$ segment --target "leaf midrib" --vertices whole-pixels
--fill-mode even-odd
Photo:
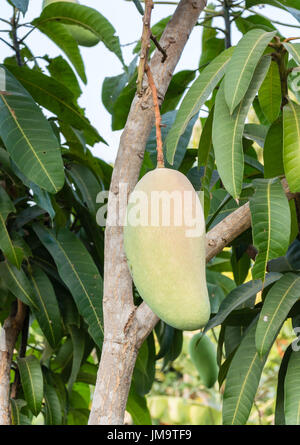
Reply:
[[[242,385],[238,400],[236,406],[233,417],[232,422],[233,425],[235,421],[235,420],[241,400],[244,390],[245,387],[255,361],[258,355],[258,353],[256,352],[253,358],[249,368],[247,372],[246,376]]]
[[[5,99],[3,95],[0,92],[0,96],[7,108],[16,125],[27,144],[30,149],[37,160],[40,166],[56,192],[58,191],[58,189],[48,173],[40,159],[37,154],[35,150],[27,136],[23,130],[14,114],[11,109],[11,108],[8,103]]]
[[[101,321],[100,320],[88,293],[85,288],[85,287],[80,278],[77,272],[66,253],[60,242],[56,239],[55,240],[56,242],[58,247],[59,247],[70,266],[79,283],[83,290],[88,300],[90,306],[93,312],[95,317],[96,317],[97,323],[100,328],[101,332],[104,333]]]
[[[291,288],[296,284],[299,279],[300,281],[300,277],[298,277],[288,288],[281,298],[279,303],[274,312],[269,324],[268,325],[263,338],[260,350],[260,355],[262,355],[263,347],[264,347],[265,339],[271,327],[272,323],[280,308],[282,303],[286,296],[290,291]]]
[[[39,298],[43,308],[45,314],[50,328],[54,344],[54,346],[56,342],[53,329],[49,315],[46,307],[44,303],[43,299],[41,295],[36,281],[33,276],[31,276],[36,292]]]
[[[249,53],[247,57],[243,68],[241,72],[241,74],[236,85],[236,88],[233,96],[231,108],[231,113],[232,113],[234,109],[233,107],[234,102],[235,104],[235,100],[238,90],[239,92],[239,86],[244,72],[246,68],[248,62],[253,52],[256,48],[265,35],[264,33],[257,41]]]

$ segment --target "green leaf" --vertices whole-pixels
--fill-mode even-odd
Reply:
[[[11,1],[16,8],[20,10],[23,14],[24,16],[27,11],[29,2],[29,0],[11,0]]]
[[[235,21],[235,23],[238,29],[244,34],[245,34],[252,29],[257,28],[261,29],[265,31],[272,31],[276,29],[272,23],[266,18],[262,16],[254,14],[255,15],[250,15],[246,17],[238,17]]]
[[[165,96],[161,109],[161,115],[169,111],[175,110],[183,94],[190,83],[195,78],[196,72],[193,70],[184,70],[175,74],[172,78]]]
[[[82,243],[73,233],[66,229],[61,229],[56,233],[36,224],[33,227],[35,232],[41,241],[51,254],[56,264],[60,277],[72,294],[80,313],[89,326],[89,333],[100,348],[103,340],[102,305],[102,279],[95,264],[90,255]]]
[[[82,111],[74,101],[73,93],[62,83],[46,75],[35,70],[31,70],[28,68],[9,65],[8,68],[18,80],[28,91],[32,96],[35,101],[59,117],[64,122],[69,124],[78,129],[83,130],[87,143],[91,145],[95,143],[103,140],[96,129],[92,126],[88,120],[84,115]]]
[[[281,2],[277,1],[276,2],[277,5],[279,6],[279,5],[289,12],[300,22],[300,16],[299,3],[296,1],[298,0],[282,0]]]
[[[201,178],[201,188],[204,193],[204,214],[206,219],[208,215],[210,206],[210,184],[215,163],[215,159],[212,140],[213,108],[205,122],[201,135],[199,142],[198,149],[198,169],[201,165],[204,167],[203,174]]]
[[[4,189],[0,185],[0,248],[7,259],[14,265],[19,269],[20,269],[22,261],[24,257],[23,249],[14,245],[8,232],[6,225],[6,220],[9,214],[16,211],[15,207]]]
[[[173,126],[168,135],[166,142],[167,161],[171,164],[173,164],[177,146],[181,135],[182,135],[192,117],[197,114],[223,76],[233,51],[233,47],[226,50],[222,53],[207,66],[193,83],[185,96],[179,109]]]
[[[218,172],[227,191],[234,198],[238,198],[242,189],[244,166],[244,162],[243,145],[242,141],[245,122],[248,112],[256,94],[266,74],[270,64],[270,57],[264,57],[256,68],[248,90],[237,108],[232,115],[231,115],[225,99],[225,92],[226,84],[223,80],[216,97],[213,126],[212,134],[216,163],[218,168]]]
[[[294,349],[291,353],[288,364],[285,378],[284,389],[284,402],[285,424],[288,425],[300,425],[300,387],[299,383],[300,365],[300,352],[295,350]]]
[[[144,11],[142,6],[140,2],[140,0],[132,0],[140,14],[143,16],[144,15]]]
[[[252,226],[253,243],[258,251],[252,271],[253,279],[261,279],[264,281],[266,272],[267,264],[270,259],[276,258],[285,254],[288,248],[290,235],[290,211],[288,201],[279,179],[257,179],[253,181],[255,188],[255,192],[250,201],[250,206]]]
[[[82,81],[85,83],[87,82],[84,65],[76,40],[73,37],[69,29],[67,29],[62,23],[51,21],[53,22],[49,22],[45,21],[41,23],[39,19],[36,19],[31,23],[36,27],[56,44],[66,55],[74,67]]]
[[[39,18],[32,23],[36,26],[44,25],[46,23],[55,23],[58,21],[65,24],[79,26],[89,31],[105,44],[104,45],[118,57],[122,64],[124,64],[119,39],[115,34],[115,29],[103,15],[95,9],[85,6],[77,4],[64,2],[56,2],[47,6],[42,12]]]
[[[277,32],[265,32],[260,29],[253,29],[243,36],[235,49],[225,74],[225,98],[231,115],[245,95],[248,89],[256,67],[268,44]]]
[[[200,71],[208,64],[216,58],[225,48],[225,39],[216,38],[216,37],[205,38],[206,33],[202,33],[202,50],[200,59],[199,63],[199,67]],[[205,28],[203,29],[207,29],[209,28]]]
[[[282,117],[274,122],[270,127],[266,136],[263,153],[264,163],[264,178],[270,178],[282,175],[284,174],[283,159],[283,126]]]
[[[5,91],[0,93],[0,135],[12,159],[20,170],[29,179],[44,189],[52,193],[56,193],[64,185],[64,175],[63,164],[58,143],[49,123],[30,95],[6,68],[2,66],[0,69],[0,76],[4,76],[5,82]]]
[[[210,319],[205,328],[203,333],[205,333],[210,329],[223,323],[223,321],[227,318],[229,314],[243,304],[247,302],[253,298],[256,294],[262,290],[263,284],[261,280],[254,280],[243,284],[233,289],[226,297],[222,302],[219,309],[218,313],[211,319]],[[279,279],[283,275],[280,273],[274,272],[268,274],[265,279],[264,286],[265,288],[273,283]]]
[[[133,381],[136,390],[139,395],[143,396],[148,393],[151,389],[153,382],[155,374],[155,351],[154,338],[152,333],[144,342],[141,347],[138,354],[133,374]]]
[[[43,270],[36,266],[33,266],[31,276],[32,287],[35,291],[36,298],[35,299],[38,309],[33,311],[42,331],[51,347],[55,349],[62,337],[62,329],[61,318],[57,299],[51,282]]]
[[[267,119],[264,115],[261,109],[257,95],[254,100],[252,105],[258,119],[260,123],[260,124],[265,125],[269,125],[269,121]]]
[[[12,398],[10,399],[11,411],[12,425],[22,425],[23,423],[22,421],[25,416],[21,412],[21,411],[24,406],[26,406],[26,401],[22,399],[14,399]]]
[[[283,110],[283,159],[284,169],[289,188],[292,193],[296,192],[300,192],[300,177],[299,173],[300,169],[300,106],[290,100]]]
[[[53,386],[49,385],[50,384],[45,384],[44,388],[45,410],[45,425],[62,425],[62,413],[60,401],[56,391]]]
[[[193,128],[197,118],[197,116],[194,116],[189,123],[179,140],[174,158],[173,165],[169,165],[169,164],[166,158],[166,142],[169,132],[172,131],[172,127],[177,115],[177,111],[173,110],[162,115],[161,120],[163,126],[161,131],[163,144],[163,149],[165,161],[165,166],[168,168],[173,168],[178,169],[183,161],[184,157],[187,152],[188,144],[190,140],[192,133]],[[157,162],[156,137],[156,133],[155,126],[153,126],[146,144],[146,151],[150,153],[150,157],[154,166],[156,166]]]
[[[126,410],[129,412],[132,417],[133,421],[135,425],[152,425],[151,416],[147,406],[147,402],[145,396],[140,396],[135,390],[133,385],[131,385],[127,402]]]
[[[270,123],[274,122],[279,116],[282,97],[281,96],[281,83],[278,66],[277,62],[272,62],[269,69],[267,74],[258,92],[259,103],[264,114],[266,116]]]
[[[247,139],[249,139],[256,142],[259,146],[263,148],[264,146],[266,136],[269,128],[269,123],[268,125],[264,125],[252,123],[246,123],[244,129],[244,131],[243,136]]]
[[[88,208],[92,215],[95,215],[99,207],[96,202],[96,198],[99,193],[103,188],[103,187],[89,168],[83,165],[73,163],[68,165],[68,174],[70,177],[76,188],[76,196],[81,195],[82,205]]]
[[[286,49],[290,55],[295,61],[298,64],[296,65],[300,65],[300,43],[294,43],[294,44],[286,42],[283,42],[283,44]]]
[[[35,416],[37,416],[41,410],[43,395],[43,376],[40,364],[38,360],[35,356],[28,356],[24,358],[17,358],[17,363],[20,374],[21,381],[24,394],[27,404],[30,409]]]
[[[80,369],[84,353],[85,342],[85,338],[81,330],[74,325],[69,325],[69,329],[72,341],[73,347],[73,357],[71,374],[68,381],[68,389],[69,393],[70,393],[75,382]]]
[[[48,62],[47,68],[52,78],[64,84],[68,89],[72,91],[74,99],[78,99],[82,93],[81,89],[76,76],[74,72],[66,60],[61,56],[59,56],[49,60],[49,64]]]
[[[256,331],[256,347],[261,357],[268,351],[272,344],[274,337],[284,322],[290,310],[299,298],[300,290],[300,277],[292,273],[286,273],[281,279],[277,281],[267,294],[261,311]]]
[[[132,101],[135,95],[136,91],[136,85],[137,73],[131,78],[129,82],[126,86],[121,92],[113,104],[112,111],[112,130],[114,131],[122,129],[125,126],[130,109]]]
[[[267,357],[267,353],[263,358],[260,358],[255,346],[255,338],[256,322],[253,322],[245,334],[231,362],[227,375],[223,400],[223,424],[228,425],[242,425],[246,423],[249,416],[254,399],[259,383],[261,375]]]
[[[244,282],[247,277],[251,262],[249,255],[244,251],[240,252],[242,250],[234,246],[232,248],[231,262],[234,279],[237,285],[238,286]]]
[[[291,344],[289,345],[285,352],[281,362],[278,374],[277,389],[276,396],[275,417],[274,421],[275,425],[285,425],[284,404],[284,384],[288,363],[292,350]]]
[[[17,298],[27,305],[34,308],[39,309],[35,300],[35,295],[33,290],[27,277],[21,268],[19,271],[15,266],[11,265],[7,262],[0,262],[0,270],[1,276],[4,280],[6,285],[12,294]]]

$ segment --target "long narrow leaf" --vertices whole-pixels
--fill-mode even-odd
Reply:
[[[62,327],[60,313],[57,299],[56,298],[52,284],[45,272],[36,266],[34,266],[31,275],[32,288],[35,290],[36,299],[35,300],[39,309],[34,313],[45,336],[48,342],[54,350],[62,336]]]
[[[48,384],[46,384],[44,389],[45,409],[45,424],[48,425],[61,425],[62,423],[62,418],[61,405],[56,391],[54,387]]]
[[[30,95],[6,68],[2,66],[0,69],[5,76],[5,91],[0,92],[0,135],[12,159],[23,174],[30,180],[51,193],[56,193],[63,186],[64,180],[64,172],[62,159],[58,142],[53,132],[49,123]]]
[[[34,20],[33,24],[36,26],[42,25],[48,22],[58,22],[70,25],[74,25],[79,26],[95,35],[98,39],[102,41],[108,49],[116,54],[120,61],[124,64],[120,45],[119,39],[115,34],[115,30],[109,21],[98,11],[92,8],[78,4],[63,2],[55,2],[46,7],[38,19]]]
[[[223,405],[223,423],[226,425],[242,425],[246,423],[250,413],[254,399],[259,383],[261,375],[267,357],[267,353],[263,358],[260,358],[255,345],[255,334],[257,322],[253,323],[246,332],[230,364],[226,380]]]
[[[294,43],[294,44],[286,42],[283,42],[283,46],[284,45],[286,49],[298,65],[300,65],[300,44],[298,43]]]
[[[18,268],[20,268],[24,255],[23,251],[20,247],[14,246],[6,226],[6,220],[9,214],[16,211],[15,207],[7,194],[4,189],[0,185],[0,248],[7,259]]]
[[[37,18],[37,20],[33,21],[33,25],[37,27],[40,31],[46,35],[64,52],[71,62],[76,70],[82,81],[85,83],[87,82],[84,65],[77,43],[73,37],[70,31],[61,23],[52,21],[50,22],[39,22]]]
[[[81,364],[84,352],[85,342],[85,338],[81,331],[74,325],[69,325],[69,329],[72,340],[73,346],[73,358],[71,374],[69,378],[68,385],[68,389],[69,393],[71,393],[73,385],[75,382],[80,369]]]
[[[283,110],[283,139],[284,143],[283,152],[283,157],[284,169],[289,188],[292,193],[296,192],[300,192],[300,177],[299,173],[300,169],[300,106],[290,100]]]
[[[35,295],[33,290],[27,277],[22,269],[19,270],[14,266],[5,261],[0,262],[0,273],[1,277],[5,280],[6,285],[10,291],[13,295],[24,303],[34,308],[39,309],[35,300]]]
[[[17,358],[18,369],[19,369],[23,391],[24,391],[25,399],[30,409],[35,416],[37,416],[41,410],[43,395],[43,376],[40,364],[38,360],[35,356],[28,356],[24,358]]]
[[[75,301],[80,313],[87,323],[89,327],[89,332],[98,346],[101,346],[103,338],[102,307],[102,279],[90,255],[82,243],[73,233],[66,229],[60,229],[57,234],[53,231],[47,229],[42,226],[34,225],[33,227],[38,237],[51,254],[56,264],[60,277],[69,289]]]
[[[226,189],[234,198],[238,198],[241,192],[243,179],[244,163],[243,145],[242,141],[245,122],[249,109],[260,86],[268,71],[270,64],[270,57],[263,57],[256,69],[247,92],[237,108],[232,115],[231,115],[225,99],[225,89],[226,85],[224,79],[218,92],[216,98],[213,126],[213,144],[218,171]]]
[[[270,123],[274,122],[277,118],[279,116],[281,103],[281,83],[278,66],[276,62],[272,62],[270,66],[267,74],[259,90],[258,95],[259,102],[262,110],[264,114],[267,118]]]
[[[39,104],[58,116],[63,121],[84,132],[86,142],[92,145],[96,142],[103,141],[97,130],[93,127],[74,101],[74,95],[67,87],[60,82],[35,70],[31,70],[25,67],[20,68],[19,66],[7,65],[8,68],[17,79]]]
[[[289,244],[291,219],[288,201],[279,179],[254,179],[255,191],[250,200],[250,206],[252,225],[253,242],[258,251],[252,271],[253,279],[262,279],[264,282],[267,264],[269,260],[282,256],[286,253]]]
[[[258,323],[256,333],[256,346],[260,356],[263,356],[269,349],[271,347],[274,336],[284,322],[289,311],[299,298],[300,292],[300,276],[292,273],[286,273],[281,279],[277,281],[268,293],[263,304]]]
[[[286,373],[284,387],[284,402],[285,424],[288,425],[300,425],[300,383],[299,379],[300,371],[300,351],[292,351],[289,360]]]
[[[198,149],[198,168],[203,165],[203,174],[201,178],[201,188],[204,193],[204,214],[206,219],[208,215],[210,206],[210,195],[209,188],[215,162],[214,149],[213,151],[212,134],[213,110],[211,110],[203,128],[200,139]]]
[[[241,305],[249,300],[262,290],[262,286],[263,284],[261,280],[254,280],[243,284],[233,289],[226,297],[222,302],[219,309],[218,313],[208,322],[204,330],[204,333],[210,329],[221,324],[233,310],[237,309]],[[283,274],[274,272],[270,273],[266,276],[264,285],[266,287],[278,280]]]
[[[275,425],[285,425],[284,402],[284,383],[288,364],[292,349],[291,345],[289,345],[285,352],[281,362],[280,367],[278,372],[277,387],[276,397],[275,416]]]
[[[167,159],[170,164],[173,164],[177,145],[181,136],[185,130],[189,122],[194,115],[198,113],[200,109],[219,82],[222,78],[233,51],[233,47],[226,50],[215,59],[203,70],[198,78],[194,82],[185,96],[179,109],[173,126],[168,135],[166,141],[166,147]]]
[[[231,115],[245,95],[248,89],[256,67],[265,49],[270,41],[277,32],[266,32],[260,29],[254,29],[245,34],[236,47],[225,74],[225,98]]]

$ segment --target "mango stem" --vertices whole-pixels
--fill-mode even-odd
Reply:
[[[150,68],[148,64],[146,64],[145,69],[148,79],[149,85],[151,89],[153,100],[155,116],[156,135],[156,139],[157,147],[156,146],[157,154],[157,168],[164,168],[164,163],[163,148],[161,132],[161,117],[158,97],[157,90]]]

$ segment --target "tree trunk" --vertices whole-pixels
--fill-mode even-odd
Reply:
[[[132,282],[123,247],[123,227],[114,223],[124,197],[121,190],[122,183],[127,186],[127,199],[137,182],[146,144],[154,121],[153,105],[150,89],[146,88],[142,97],[136,96],[132,104],[125,128],[121,137],[118,153],[113,172],[108,203],[108,215],[105,236],[104,288],[103,299],[104,327],[105,337],[89,421],[90,425],[108,424],[113,425],[122,425],[133,371],[138,350],[144,340],[157,323],[158,318],[144,302],[138,308],[134,306],[132,292]],[[150,66],[159,95],[159,100],[162,101],[181,53],[200,13],[204,8],[206,1],[181,0],[159,43],[167,52],[166,62],[161,62],[162,54],[156,50]],[[250,205],[246,204],[216,226],[207,235],[207,261],[218,253],[237,236],[251,226]]]
[[[25,306],[22,302],[18,301],[18,308],[15,316],[11,315],[5,321],[0,331],[0,425],[11,425],[10,402],[10,376],[12,359],[15,345],[19,334],[22,328],[26,313]]]
[[[153,323],[158,319],[148,309],[136,308],[133,303],[132,288],[132,282],[123,247],[123,228],[112,224],[121,204],[120,185],[125,183],[127,187],[127,199],[137,182],[144,154],[145,148],[154,120],[153,105],[150,88],[145,88],[143,95],[134,99],[131,108],[121,139],[110,188],[111,196],[108,202],[108,215],[105,236],[105,253],[103,307],[105,337],[97,379],[89,424],[119,424],[123,423],[125,407],[137,351],[143,340],[150,333]],[[167,58],[162,64],[162,55],[158,50],[154,53],[150,66],[157,89],[160,102],[162,102],[178,61],[189,36],[206,4],[206,0],[181,0],[163,34],[160,43],[167,53]],[[147,328],[143,315],[151,322]],[[110,347],[114,352],[112,358]]]

